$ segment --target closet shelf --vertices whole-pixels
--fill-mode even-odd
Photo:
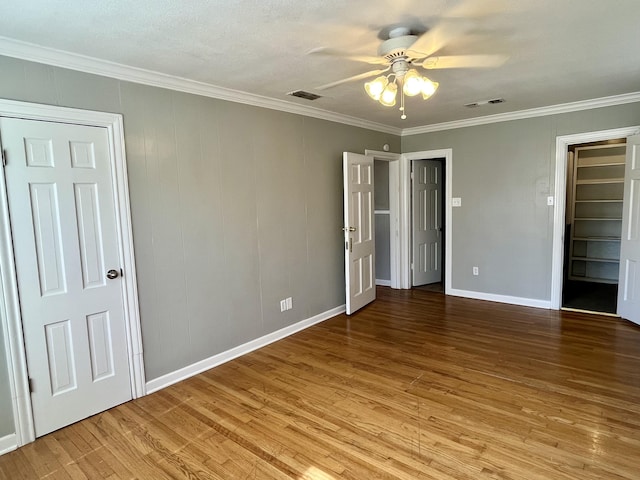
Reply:
[[[605,184],[620,184],[624,183],[624,178],[604,178],[602,179],[590,179],[576,180],[576,185],[584,185]]]
[[[572,276],[570,277],[572,280],[585,281],[597,283],[614,284],[618,284],[618,279],[601,278],[597,277],[579,276]]]
[[[569,266],[568,277],[572,280],[616,284],[619,270],[619,257],[621,232],[625,157],[625,147],[623,144],[593,145],[576,147],[571,175],[570,220],[571,225],[570,236]]]
[[[573,256],[571,259],[572,260],[584,261],[600,263],[614,263],[618,264],[619,263],[619,259],[602,258]]]
[[[575,203],[623,203],[623,199],[587,199],[585,200],[575,200]]]
[[[592,236],[586,237],[578,236],[574,236],[573,239],[575,241],[584,241],[607,242],[620,242],[621,238],[622,237],[616,236]]]
[[[575,217],[574,220],[577,221],[620,221],[623,219],[620,217],[615,218],[613,217]]]

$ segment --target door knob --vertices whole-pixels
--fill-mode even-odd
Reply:
[[[343,231],[354,232],[356,231],[356,227],[343,227],[342,229]]]
[[[117,270],[113,269],[112,269],[108,271],[106,275],[108,279],[114,279],[118,277],[119,276],[119,272]]]

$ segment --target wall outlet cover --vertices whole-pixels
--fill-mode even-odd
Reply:
[[[452,206],[455,207],[460,207],[461,205],[461,198],[459,197],[456,197],[452,198]]]

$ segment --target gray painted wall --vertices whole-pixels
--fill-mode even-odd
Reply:
[[[462,207],[452,209],[452,288],[463,290],[549,301],[551,297],[553,207],[546,206],[546,198],[554,192],[556,136],[640,125],[640,103],[592,110],[402,137],[402,153],[445,148],[453,148],[452,197],[462,197]],[[472,266],[479,266],[480,276],[472,276]]]
[[[120,81],[0,56],[0,98],[11,99],[123,114],[147,381],[343,304],[345,300],[344,291],[342,217],[342,151],[380,150],[388,142],[393,152],[399,150],[400,137],[335,123]],[[0,437],[14,431],[6,389],[0,386]],[[279,300],[292,296],[294,309],[281,314]],[[0,358],[0,380],[7,371],[4,354]]]

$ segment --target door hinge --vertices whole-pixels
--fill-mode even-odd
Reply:
[[[2,165],[3,167],[7,165],[7,154],[6,149],[2,149],[0,152],[2,159]]]
[[[34,383],[32,378],[30,377],[29,376],[28,381],[29,392],[32,393],[34,392]]]
[[[411,263],[410,268],[412,270],[414,270],[414,265],[415,264]]]
[[[415,172],[411,171],[410,176],[411,180],[415,179],[414,178],[414,173]]]

